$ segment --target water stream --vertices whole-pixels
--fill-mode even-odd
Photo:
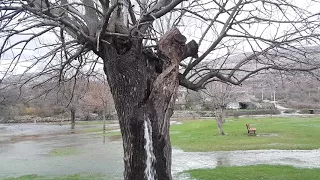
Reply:
[[[147,180],[154,180],[155,174],[153,167],[153,162],[155,161],[155,157],[153,153],[153,149],[152,134],[152,128],[151,123],[148,117],[144,122],[144,134],[145,142],[146,142],[144,147],[147,155],[146,164],[145,175],[147,178]]]

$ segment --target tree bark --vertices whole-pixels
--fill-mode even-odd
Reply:
[[[74,129],[75,127],[75,114],[76,110],[73,108],[70,109],[71,119],[71,129]]]
[[[142,50],[142,39],[137,39],[120,37],[106,38],[110,44],[106,43],[103,44],[101,57],[104,59],[104,70],[107,76],[110,87],[114,100],[118,116],[123,141],[124,155],[124,164],[125,168],[124,175],[124,180],[141,180],[145,179],[150,180],[156,179],[167,180],[171,180],[171,147],[169,134],[170,118],[173,112],[173,108],[175,100],[175,95],[179,84],[178,77],[179,63],[186,54],[185,40],[181,43],[180,39],[176,40],[181,35],[178,29],[174,29],[166,34],[158,43],[159,48],[156,54],[152,51]]]
[[[103,131],[107,130],[106,129],[106,108],[107,107],[103,106],[103,116],[102,114],[103,118]]]
[[[223,125],[225,121],[225,109],[222,107],[220,107],[216,112],[216,120],[218,131],[219,134],[221,135],[225,135],[225,134],[222,127],[223,127]]]

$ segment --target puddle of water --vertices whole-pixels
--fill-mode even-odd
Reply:
[[[7,143],[0,142],[0,176],[19,176],[28,174],[49,175],[59,175],[81,173],[95,173],[104,174],[114,177],[114,179],[122,179],[123,169],[123,153],[121,141],[112,141],[104,136],[98,136],[94,134],[52,134],[49,136],[41,136],[41,138],[32,138],[37,136],[30,135],[20,141],[13,143]],[[305,168],[320,168],[320,150],[264,150],[238,151],[196,152],[186,152],[173,148],[172,155],[173,160],[172,167],[173,178],[179,180],[190,179],[190,177],[182,172],[186,170],[204,168],[214,168],[218,166],[244,166],[260,164],[281,165],[288,165]],[[55,156],[53,157],[48,155],[51,150],[63,147],[72,147],[80,151],[77,154],[68,156]],[[0,133],[9,135],[16,134],[22,129],[24,131],[30,129],[31,125],[23,128],[19,127],[14,132],[12,127],[7,127],[3,128],[5,132]],[[53,128],[42,126],[34,129],[32,125],[31,130],[42,128],[48,129]],[[54,131],[59,133],[63,132],[62,128]],[[69,132],[69,124],[66,131]]]
[[[182,124],[184,123],[180,121],[176,121],[172,120],[170,121],[170,125],[176,125],[174,124],[180,125],[178,124]]]
[[[181,150],[173,149],[173,172],[180,172],[191,169],[208,168],[214,168],[217,166],[245,166],[262,164],[277,165],[290,165],[295,167],[308,168],[320,168],[320,150],[260,150],[238,151],[228,151],[206,152],[184,152]]]
[[[182,132],[179,131],[170,131],[170,134],[178,134]]]
[[[102,139],[103,137],[98,138],[88,135],[77,135],[71,134],[69,135],[57,136],[53,138],[33,141],[25,141],[9,144],[0,150],[0,167],[1,171],[0,176],[19,176],[28,174],[49,175],[58,175],[82,173],[96,173],[110,175],[116,179],[121,179],[123,171],[122,152],[122,144],[120,141],[116,142],[110,142],[103,144]],[[73,147],[80,151],[74,155],[66,156],[49,156],[50,151],[63,147]]]
[[[120,141],[122,139],[121,135],[115,135],[111,136],[106,136],[108,137],[104,136],[105,137],[110,141]]]

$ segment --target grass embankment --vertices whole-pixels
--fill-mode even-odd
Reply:
[[[26,175],[18,177],[15,177],[3,178],[3,180],[112,180],[112,178],[111,177],[107,177],[104,175],[95,174],[91,175],[87,175],[73,174],[73,175],[55,176],[48,176],[30,175]]]
[[[258,179],[269,180],[299,180],[303,179],[310,180],[315,180],[320,179],[320,169],[301,169],[288,166],[281,166],[261,165],[256,166],[234,167],[218,167],[214,169],[205,169],[193,170],[187,171],[192,177],[198,180],[233,180],[231,179],[238,180]]]
[[[250,118],[228,119],[227,120],[223,127],[224,131],[228,134],[225,136],[221,136],[217,134],[217,129],[215,120],[198,120],[186,121],[182,124],[171,126],[171,141],[173,145],[186,151],[220,151],[243,150],[274,149],[285,149],[289,150],[298,149],[316,149],[320,148],[320,143],[319,139],[320,135],[320,117],[301,117],[279,118],[274,118]],[[250,123],[252,127],[257,127],[257,136],[248,136],[245,124]]]

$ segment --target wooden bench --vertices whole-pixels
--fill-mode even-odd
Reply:
[[[254,128],[250,127],[250,125],[248,122],[246,125],[248,132],[248,134],[253,134],[251,133],[256,134],[256,128]]]

